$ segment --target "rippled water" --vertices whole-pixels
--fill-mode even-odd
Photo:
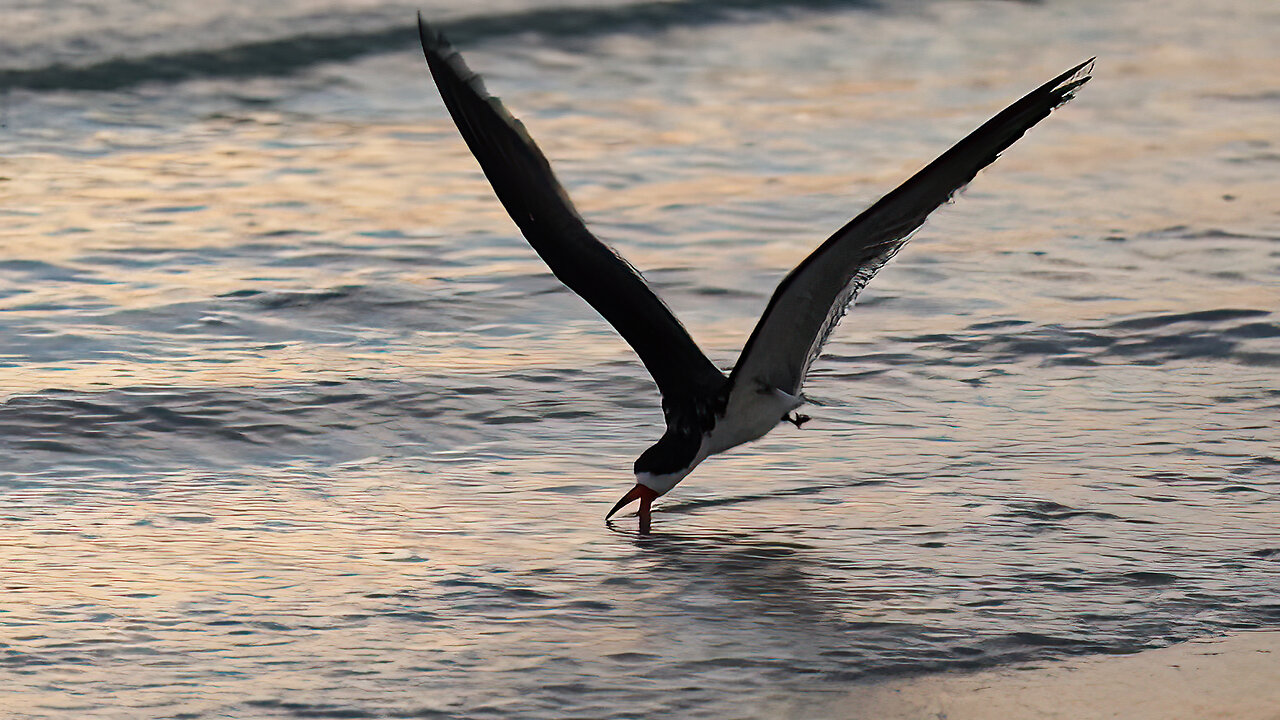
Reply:
[[[0,490],[0,701],[14,717],[810,717],[809,699],[870,678],[1095,652],[1129,652],[1199,635],[1280,623],[1280,254],[1277,9],[1269,2],[730,2],[543,9],[491,1],[446,16],[471,62],[539,138],[591,224],[645,271],[715,361],[729,366],[777,281],[828,233],[1013,98],[1088,55],[1100,55],[1095,81],[942,210],[866,291],[810,377],[813,421],[707,462],[663,502],[651,537],[637,537],[631,517],[606,529],[601,516],[630,483],[630,461],[660,434],[656,391],[629,349],[581,302],[557,284],[504,216],[441,108],[412,40],[412,11],[391,2],[280,3],[256,20],[209,0],[147,19],[142,2],[100,3],[97,29],[77,2],[30,3],[0,74],[10,90],[0,98]]]

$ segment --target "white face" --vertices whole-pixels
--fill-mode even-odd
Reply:
[[[661,496],[670,490],[692,471],[692,466],[669,474],[656,474],[645,472],[636,473],[636,482],[655,491]]]
[[[687,476],[698,465],[709,456],[708,436],[704,435],[700,449],[688,467],[666,474],[660,474],[644,472],[636,473],[636,482],[655,491],[660,495],[667,493]]]

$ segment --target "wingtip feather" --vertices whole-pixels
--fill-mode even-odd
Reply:
[[[1079,89],[1092,79],[1092,74],[1096,61],[1096,55],[1056,78],[1050,92],[1058,100],[1053,106],[1054,110],[1074,98]]]
[[[471,85],[476,94],[485,99],[490,97],[479,75],[470,69],[461,56],[441,31],[425,20],[419,10],[417,17],[420,40],[426,60],[434,75],[439,82],[441,70],[451,74],[458,82]]]
[[[417,12],[417,22],[421,44],[425,52],[433,52],[439,54],[440,49],[452,50],[449,44],[439,31],[426,21],[420,11]]]

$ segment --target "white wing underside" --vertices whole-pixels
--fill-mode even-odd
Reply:
[[[868,282],[908,241],[933,211],[949,200],[1026,131],[1072,97],[1089,78],[1092,59],[1065,72],[1016,101],[840,229],[812,253],[779,284],[733,370],[726,416],[761,404],[751,395],[775,391],[798,397],[807,372],[845,313]]]
[[[796,387],[784,390],[794,395],[798,395],[808,370],[821,354],[824,347],[836,328],[855,302],[860,293],[874,276],[905,244],[909,238],[905,238],[895,247],[858,269],[832,305],[816,336],[811,342],[800,370],[800,383]]]

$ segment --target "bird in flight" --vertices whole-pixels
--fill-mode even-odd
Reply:
[[[447,109],[504,208],[555,276],[599,312],[637,353],[660,390],[667,431],[634,462],[635,484],[607,513],[606,521],[628,504],[639,499],[639,527],[642,534],[650,530],[652,501],[668,492],[707,457],[761,437],[786,420],[800,427],[808,418],[795,412],[805,402],[800,390],[807,371],[859,290],[895,255],[934,210],[946,202],[1030,128],[1067,101],[1090,79],[1093,58],[1070,69],[1013,103],[837,231],[788,274],[777,287],[728,377],[715,366],[633,266],[591,233],[555,177],[548,162],[526,130],[484,86],[446,39],[418,15],[419,33],[427,63]]]

